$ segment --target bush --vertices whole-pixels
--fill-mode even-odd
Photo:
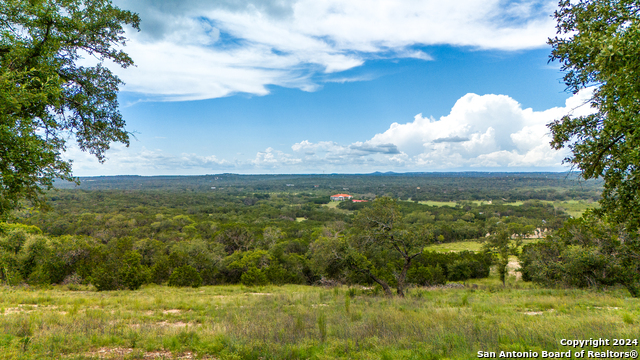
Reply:
[[[136,290],[140,288],[142,284],[147,283],[149,276],[149,269],[141,264],[141,255],[136,251],[126,251],[122,257],[122,261],[118,261],[113,258],[109,258],[94,269],[91,277],[91,281],[98,291],[106,291],[124,289]]]
[[[170,260],[167,256],[163,256],[152,266],[151,271],[151,282],[158,284],[161,284],[168,280],[171,274]]]
[[[493,259],[491,254],[483,252],[476,253],[469,251],[462,251],[457,253],[424,252],[415,262],[414,269],[418,269],[421,267],[441,267],[445,279],[453,281],[462,281],[475,278],[485,278],[489,276],[490,269]],[[422,279],[418,274],[418,270],[414,270],[415,277],[410,277],[411,282],[418,279]],[[419,281],[415,283],[421,284]]]
[[[425,286],[431,286],[442,285],[446,284],[447,280],[444,271],[440,265],[433,266],[429,265],[430,266],[420,266],[411,268],[408,273],[409,282],[414,283]]]
[[[19,271],[18,261],[17,260],[15,254],[11,253],[0,248],[0,280],[9,285],[17,285],[22,281],[22,277]]]
[[[117,273],[103,264],[96,267],[93,272],[91,279],[91,283],[96,287],[97,291],[106,291],[117,290],[119,287]]]
[[[268,284],[268,279],[264,272],[256,267],[252,266],[246,272],[242,274],[241,279],[241,283],[246,286],[263,286]]]
[[[141,265],[142,256],[136,251],[127,251],[124,257],[122,266],[119,272],[119,279],[122,285],[130,290],[138,290],[143,284],[147,282],[149,275],[148,268]]]
[[[274,284],[278,285],[282,285],[287,283],[291,283],[292,278],[288,273],[286,269],[279,264],[272,264],[265,269],[266,274],[268,281]],[[241,282],[243,281],[241,276]]]
[[[472,270],[470,265],[470,261],[466,259],[461,260],[457,260],[452,263],[448,268],[448,279],[452,281],[461,281],[466,280],[472,277]]]
[[[186,266],[179,267],[175,269],[169,278],[168,283],[169,286],[180,287],[186,287],[190,286],[194,288],[199,287],[202,283],[202,279],[199,273],[193,267],[189,265],[184,265]]]

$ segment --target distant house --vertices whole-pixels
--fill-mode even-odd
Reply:
[[[338,194],[330,196],[330,199],[334,201],[341,201],[354,198],[353,197],[353,196],[346,194]]]

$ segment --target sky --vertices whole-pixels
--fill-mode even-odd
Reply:
[[[118,175],[192,175],[225,173],[268,174],[470,171],[567,171],[570,167],[561,163],[568,154],[566,149],[555,151],[549,146],[550,134],[546,124],[565,115],[589,114],[588,93],[566,93],[559,64],[549,61],[548,38],[556,35],[553,14],[558,2],[539,0],[459,0],[455,1],[409,0],[219,0],[112,0],[118,7],[136,12],[141,16],[140,32],[128,29],[125,50],[137,65],[126,69],[105,64],[125,82],[119,96],[120,110],[132,135],[130,147],[114,143],[102,164],[70,142],[64,158],[72,160],[75,176]]]

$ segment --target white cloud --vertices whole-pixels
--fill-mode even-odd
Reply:
[[[223,160],[218,159],[215,155],[204,156],[191,153],[183,153],[179,155],[166,154],[161,149],[151,150],[144,148],[134,150],[120,144],[115,144],[107,153],[107,160],[102,164],[98,162],[94,156],[82,151],[74,143],[69,143],[68,148],[64,155],[65,159],[73,161],[73,173],[79,176],[94,175],[184,175],[210,173],[211,169],[222,170],[235,168],[236,164]]]
[[[268,93],[267,85],[277,85],[311,91],[318,87],[313,75],[336,73],[362,65],[369,58],[412,58],[432,60],[430,55],[413,47],[445,44],[483,49],[518,50],[544,46],[548,37],[554,35],[554,21],[549,15],[555,7],[555,1],[531,0],[505,2],[501,0],[401,0],[395,1],[373,0],[295,0],[277,1],[241,0],[237,1],[165,0],[161,2],[149,0],[119,0],[117,5],[141,13],[142,32],[128,34],[131,39],[126,48],[138,66],[124,70],[114,69],[127,84],[125,90],[156,96],[168,100],[186,100],[222,97],[239,92],[263,95]]]
[[[534,111],[529,108],[523,109],[517,101],[505,95],[485,95],[467,94],[456,102],[449,114],[438,119],[424,117],[420,114],[416,115],[413,121],[402,124],[394,123],[385,131],[375,135],[370,139],[345,145],[330,141],[311,142],[306,140],[293,144],[289,153],[270,147],[263,151],[257,152],[254,158],[230,161],[211,155],[186,154],[176,155],[166,154],[159,150],[142,149],[134,151],[118,145],[108,153],[109,159],[105,165],[100,165],[89,155],[71,146],[66,158],[75,159],[74,172],[80,175],[99,174],[198,174],[228,171],[251,173],[318,173],[322,171],[354,173],[358,172],[387,171],[486,170],[563,170],[562,162],[568,152],[552,150],[549,144],[551,139],[547,124],[567,114],[586,115],[593,111],[586,102],[590,95],[587,90],[566,99],[565,106],[552,108],[544,111]]]

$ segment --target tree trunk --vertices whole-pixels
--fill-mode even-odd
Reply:
[[[412,258],[411,257],[407,257],[406,259],[405,257],[405,264],[397,280],[397,295],[401,297],[405,296],[404,292],[406,276],[411,263]]]
[[[379,279],[369,271],[368,270],[368,275],[377,283],[382,286],[386,296],[392,297],[393,295],[392,291],[388,284],[384,281],[380,279]]]
[[[640,297],[640,291],[635,283],[631,282],[626,282],[624,285],[630,293],[633,298],[637,298]]]

